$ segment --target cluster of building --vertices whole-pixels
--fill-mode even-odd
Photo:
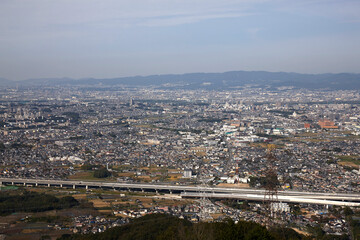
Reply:
[[[35,90],[3,92],[1,96],[0,113],[1,130],[0,134],[1,176],[38,178],[64,178],[75,173],[74,166],[86,164],[115,167],[126,166],[127,173],[126,181],[140,181],[147,179],[136,176],[152,174],[141,169],[145,167],[155,166],[169,170],[160,172],[165,180],[171,172],[187,172],[184,176],[195,181],[200,177],[224,181],[229,183],[249,182],[251,176],[262,177],[266,169],[266,144],[270,142],[278,147],[273,151],[278,160],[277,169],[278,175],[284,186],[302,190],[331,191],[354,191],[359,189],[358,159],[360,155],[358,146],[360,140],[357,136],[360,129],[359,105],[356,101],[360,95],[355,91],[333,91],[324,95],[306,90],[291,90],[267,91],[253,89],[229,92],[215,92],[146,90],[142,89],[135,91],[87,91],[79,89],[63,89],[55,93],[55,89],[47,89],[40,94]],[[344,166],[338,164],[342,156],[354,156],[353,165]]]
[[[242,220],[255,222],[261,224],[269,224],[269,221],[274,221],[284,226],[293,227],[295,223],[296,228],[305,232],[320,225],[322,229],[326,234],[345,235],[349,234],[349,226],[344,217],[335,216],[333,211],[318,205],[313,205],[303,204],[297,205],[278,202],[271,204],[271,214],[267,213],[267,207],[259,203],[253,202],[235,201],[236,207],[230,207],[227,201],[211,201],[207,199],[203,199],[191,203],[178,205],[165,206],[161,205],[149,207],[144,207],[139,199],[136,201],[137,207],[131,209],[123,208],[119,210],[114,209],[113,214],[118,218],[108,218],[101,216],[92,216],[90,215],[74,217],[70,229],[73,233],[93,233],[102,232],[107,229],[116,226],[120,226],[129,223],[130,219],[137,218],[150,214],[163,213],[179,217],[181,219],[186,219],[192,222],[207,221],[222,221],[229,218],[236,222]],[[302,210],[296,213],[295,208]]]
[[[69,229],[74,233],[88,234],[89,233],[100,233],[112,227],[120,226],[125,224],[129,222],[129,219],[124,218],[119,218],[115,219],[111,218],[107,218],[103,216],[81,215],[82,216],[77,216],[72,219],[72,224]]]
[[[273,163],[281,188],[303,191],[336,192],[356,192],[360,190],[360,151],[358,147],[360,143],[360,94],[357,90],[337,91],[315,91],[287,88],[272,90],[265,90],[253,87],[230,91],[179,90],[106,88],[93,89],[71,87],[67,88],[23,89],[6,89],[0,91],[0,177],[46,178],[64,179],[83,171],[78,166],[85,165],[107,166],[120,181],[135,182],[165,181],[180,184],[206,183],[216,185],[222,183],[235,184],[242,183],[257,188],[263,188],[261,180],[269,169],[267,156],[270,150],[275,158]],[[239,219],[249,219],[262,222],[263,218],[254,212],[233,210],[214,204],[210,213],[225,213]],[[134,217],[156,212],[177,213],[177,208],[163,209],[118,210],[117,213]],[[194,208],[189,211],[190,219],[200,219],[208,215]],[[344,232],[344,224],[334,221],[325,226],[328,231],[338,232],[338,224]],[[276,206],[284,210],[284,219],[294,218],[284,206]],[[80,232],[101,230],[89,228]],[[302,218],[302,222],[312,222],[307,218]],[[182,208],[180,216],[188,210]],[[79,219],[79,229],[81,223],[86,220]]]

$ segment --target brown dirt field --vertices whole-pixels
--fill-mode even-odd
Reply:
[[[146,208],[150,208],[152,205],[149,203],[143,203],[143,206]]]
[[[148,180],[152,177],[149,176],[139,176],[136,178],[141,179],[146,179]]]
[[[130,204],[130,205],[135,203],[133,202],[135,201],[125,201],[121,202],[115,202],[112,204],[117,205],[123,205]]]
[[[214,214],[209,214],[215,219],[216,219],[224,215],[225,214],[220,213],[216,213]]]
[[[139,199],[141,201],[145,208],[151,207],[152,205],[151,206],[152,200],[153,199],[142,197],[140,198],[136,198]]]
[[[303,235],[307,236],[311,236],[312,235],[308,233],[296,228],[292,228],[293,230]]]
[[[118,177],[129,177],[134,176],[134,173],[130,172],[124,172],[122,173],[117,173]]]
[[[78,208],[73,208],[71,209],[67,209],[56,211],[56,213],[55,215],[67,217],[69,217],[81,215],[97,215],[98,213],[98,211],[94,209],[88,208],[84,209]]]
[[[233,184],[225,183],[221,183],[216,186],[218,187],[233,188],[250,188],[249,185],[250,184],[243,183]]]
[[[98,210],[100,213],[105,214],[112,214],[113,213],[112,210]]]
[[[122,214],[115,214],[115,216],[119,217],[119,216],[123,218],[128,218],[129,216]]]
[[[172,173],[167,175],[171,178],[175,177],[179,178],[183,175],[180,173]]]
[[[87,195],[88,194],[75,194],[71,196],[73,197],[77,200],[86,199]]]
[[[28,234],[31,233],[37,233],[46,232],[42,229],[25,229],[20,232],[22,233]]]
[[[353,167],[359,169],[359,165],[356,164],[352,162],[342,161],[337,163],[340,164],[338,165]]]
[[[78,172],[73,175],[71,175],[67,178],[72,179],[94,179],[93,174],[92,172]]]
[[[96,208],[109,207],[110,207],[110,203],[108,202],[106,202],[100,199],[91,199],[93,200],[89,200],[89,202],[92,202],[94,207]]]
[[[0,219],[0,223],[10,223],[18,220],[25,217],[25,216],[32,215],[28,213],[17,213],[15,214],[14,214],[6,216],[1,216]]]
[[[162,199],[162,196],[157,196],[152,198],[156,201],[156,205],[161,206],[172,206],[188,204],[194,202],[190,200],[185,200],[181,199],[177,200],[173,199],[168,199],[166,198]],[[152,203],[152,200],[151,201]]]
[[[41,233],[25,233],[15,234],[7,237],[6,239],[13,240],[36,240],[40,239],[41,236],[46,235],[50,236],[52,240],[53,239],[56,239],[60,237],[61,237],[62,234],[68,234],[73,233],[68,230],[47,230]]]
[[[72,180],[76,180],[93,181],[101,181],[112,182],[116,181],[116,177],[102,178],[96,178],[93,176],[93,172],[85,171],[80,171],[82,172],[77,172],[73,175],[70,175],[68,178],[68,179]],[[119,177],[120,176],[131,176],[134,174],[132,173],[117,173]],[[120,175],[123,174],[125,175]]]
[[[195,156],[202,157],[208,155],[204,152],[198,152],[194,154],[197,155]]]
[[[168,181],[176,181],[182,177],[182,174],[177,173],[175,174],[170,174],[168,175],[169,177]]]

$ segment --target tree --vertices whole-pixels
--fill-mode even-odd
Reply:
[[[353,210],[349,207],[347,205],[344,209],[344,212],[345,216],[352,216],[350,215],[354,214]]]
[[[106,178],[111,176],[111,174],[107,169],[103,168],[99,169],[94,171],[94,175],[92,175],[96,178]]]

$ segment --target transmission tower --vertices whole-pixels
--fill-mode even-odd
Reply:
[[[276,213],[274,208],[274,204],[278,203],[278,178],[276,169],[275,165],[275,161],[277,160],[273,152],[274,148],[276,147],[272,144],[268,144],[267,148],[267,152],[266,159],[267,168],[265,172],[265,186],[264,201],[263,201],[267,217],[266,220],[267,220],[266,225],[270,226],[270,225],[274,223],[273,219],[274,219]]]
[[[210,214],[210,212],[209,208],[213,205],[206,195],[207,195],[207,192],[205,190],[208,186],[209,188],[206,178],[202,175],[201,170],[203,164],[202,161],[199,167],[199,171],[197,176],[198,186],[198,192],[200,196],[199,203],[200,210],[199,214],[200,220],[205,221],[212,221],[213,219]]]

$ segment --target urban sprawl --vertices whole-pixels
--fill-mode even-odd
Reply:
[[[0,178],[45,179],[183,185],[199,186],[200,193],[202,186],[231,188],[264,189],[266,184],[266,175],[270,163],[277,176],[277,191],[288,191],[334,193],[360,193],[360,92],[355,90],[326,91],[297,89],[289,87],[266,90],[250,86],[230,91],[180,90],[165,90],[153,88],[98,87],[49,87],[20,89],[10,88],[0,90]],[[64,229],[76,233],[100,232],[110,227],[125,224],[130,219],[152,213],[166,213],[194,221],[217,221],[229,217],[236,221],[241,219],[266,224],[266,207],[262,202],[239,199],[207,199],[183,198],[177,193],[166,193],[123,191],[99,196],[98,189],[67,189],[55,187],[50,191],[65,192],[79,199],[84,198],[103,211],[90,214],[80,213],[69,222],[49,225],[51,229]],[[275,221],[295,228],[299,231],[307,232],[309,227],[320,227],[327,234],[349,234],[350,229],[344,215],[337,206],[300,203],[275,202],[270,206],[276,214]],[[269,152],[273,157],[269,164]],[[37,188],[29,185],[29,189]]]

